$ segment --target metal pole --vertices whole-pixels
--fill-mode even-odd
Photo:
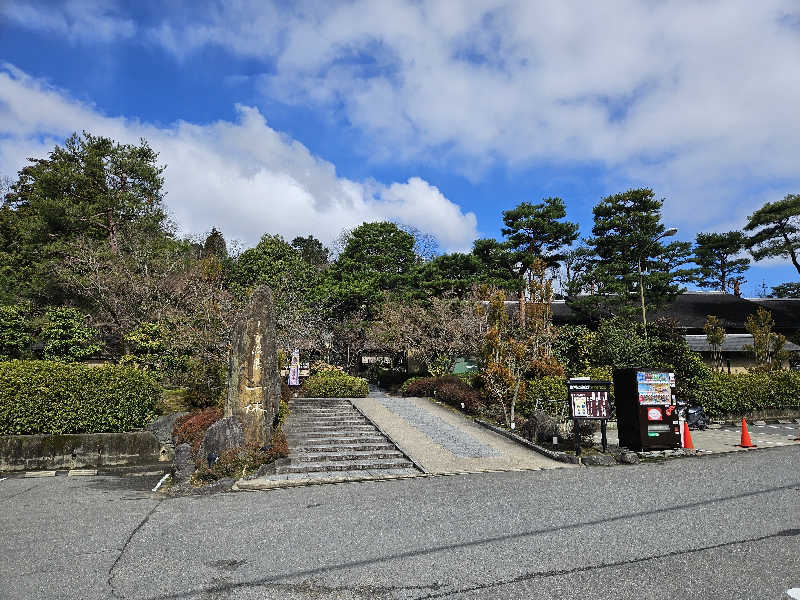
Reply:
[[[607,450],[607,420],[603,419],[601,422],[602,446],[603,452],[604,454]]]
[[[581,454],[580,436],[579,423],[578,419],[574,419],[575,446],[576,456],[580,456]]]

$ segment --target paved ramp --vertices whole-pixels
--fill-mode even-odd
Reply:
[[[572,466],[552,460],[511,441],[474,423],[470,418],[455,410],[426,398],[403,398],[390,396],[377,392],[371,394],[369,398],[353,399],[352,403],[398,446],[407,455],[430,474],[439,474],[459,472],[479,472],[503,470],[528,470],[558,468],[568,468]]]

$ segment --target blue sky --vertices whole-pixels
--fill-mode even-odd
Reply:
[[[290,237],[310,233],[329,243],[341,229],[374,219],[400,220],[437,236],[444,250],[468,249],[475,237],[500,237],[501,211],[553,195],[564,198],[570,219],[580,222],[582,235],[590,235],[592,206],[608,194],[646,185],[665,199],[664,224],[679,227],[679,239],[692,240],[697,232],[741,229],[748,214],[766,202],[800,191],[800,7],[792,1],[648,2],[589,3],[566,0],[548,2],[363,0],[355,2],[10,2],[0,4],[0,174],[13,177],[28,156],[43,156],[73,131],[84,129],[130,143],[146,137],[166,164],[167,205],[184,232],[201,234],[214,226],[249,246],[265,231]],[[749,272],[744,294],[754,295],[763,278],[768,285],[800,279],[787,261],[760,262]]]

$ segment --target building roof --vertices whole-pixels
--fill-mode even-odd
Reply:
[[[762,306],[771,312],[775,322],[774,331],[788,334],[800,331],[800,299],[777,299],[743,298],[720,292],[686,292],[676,297],[673,301],[658,309],[648,311],[648,321],[654,321],[660,318],[666,318],[676,321],[679,327],[688,332],[701,333],[708,316],[713,315],[719,318],[722,325],[729,334],[745,334],[745,320]],[[555,324],[580,323],[584,322],[580,314],[576,313],[564,300],[554,300],[551,304],[553,320]],[[507,300],[505,304],[511,314],[519,310],[519,300]]]
[[[662,318],[675,319],[683,329],[702,330],[708,316],[713,315],[719,318],[723,327],[729,332],[744,332],[746,318],[756,312],[761,305],[751,300],[720,292],[687,292],[676,297],[673,301],[651,313],[653,319]],[[766,306],[773,314],[776,330],[797,329],[800,324],[800,314],[791,319],[790,311],[773,311],[770,307]]]
[[[727,334],[721,348],[721,352],[746,352],[746,346],[753,346],[753,336],[749,334]],[[707,340],[705,335],[686,335],[685,338],[691,350],[699,352],[710,352],[711,348]],[[788,351],[795,352],[800,351],[800,346],[790,342],[786,342],[784,349]]]

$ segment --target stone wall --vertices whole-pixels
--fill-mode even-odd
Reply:
[[[162,460],[162,447],[155,435],[147,430],[139,432],[48,435],[20,435],[0,436],[0,471],[5,471],[69,469],[88,467],[113,467],[155,464]]]

